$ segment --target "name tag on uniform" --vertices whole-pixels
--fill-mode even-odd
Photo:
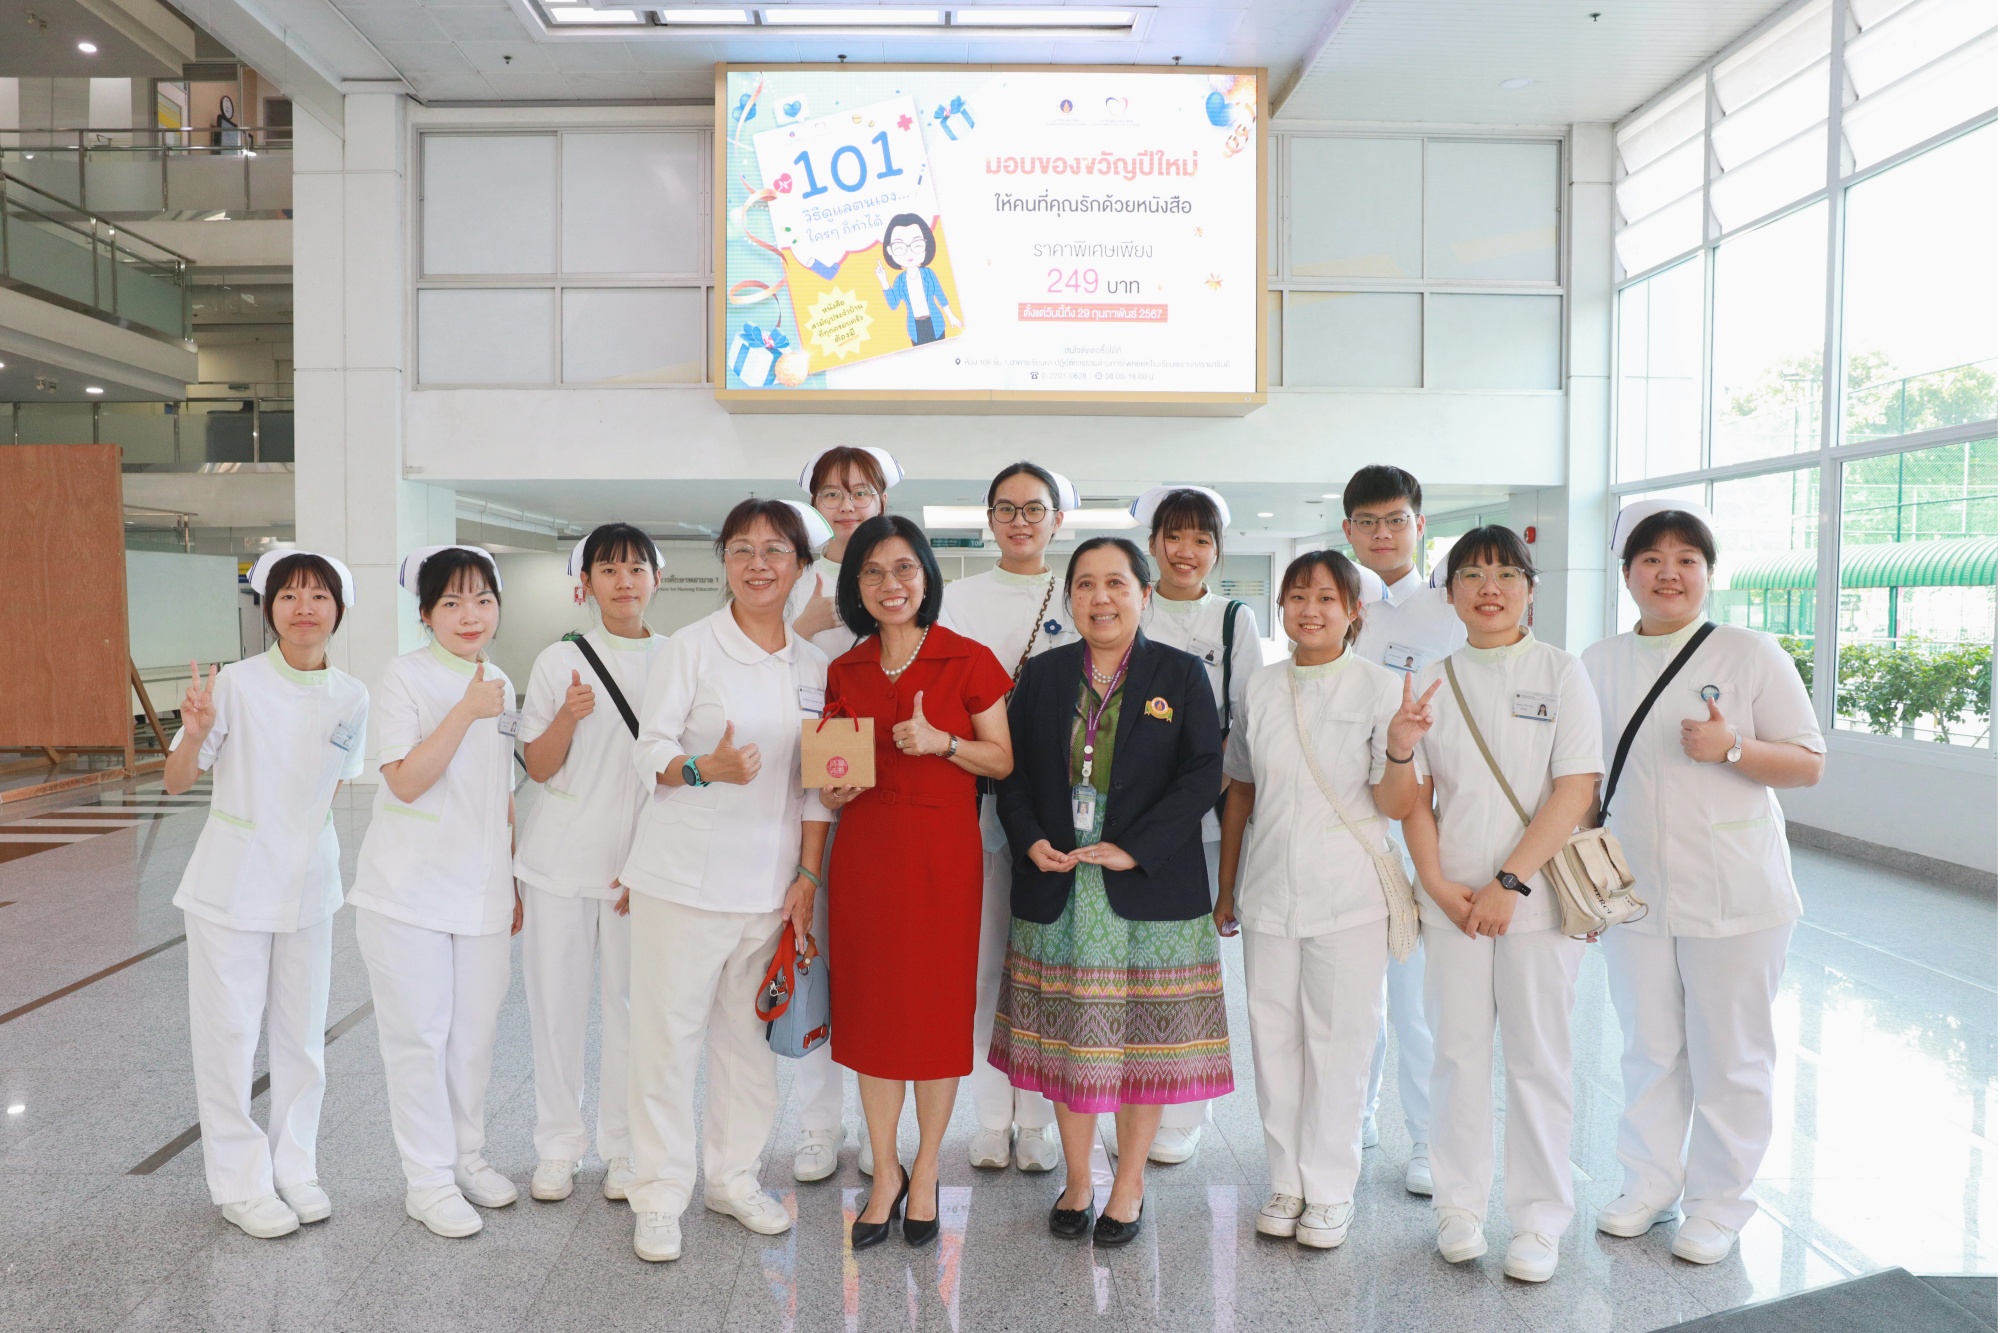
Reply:
[[[351,751],[360,734],[360,729],[351,722],[343,722],[336,727],[329,738],[332,746],[345,752]]]
[[[1515,717],[1539,721],[1553,722],[1557,718],[1558,695],[1520,691],[1514,694],[1513,713]]]
[[[516,737],[520,729],[522,720],[522,712],[518,710],[505,710],[498,715],[497,724],[500,734],[509,737]]]
[[[1390,643],[1383,654],[1383,663],[1391,669],[1409,674],[1413,674],[1427,664],[1427,654],[1420,649],[1402,644]]]
[[[798,701],[801,712],[816,717],[823,713],[825,705],[825,692],[823,687],[799,686],[798,691]]]
[[[1073,828],[1080,833],[1088,833],[1095,822],[1097,807],[1098,791],[1092,784],[1080,783],[1072,788],[1072,814]]]
[[[1218,666],[1222,661],[1222,648],[1219,642],[1206,638],[1196,637],[1191,639],[1186,650],[1210,666]]]

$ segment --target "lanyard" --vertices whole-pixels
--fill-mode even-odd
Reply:
[[[1094,709],[1085,707],[1085,734],[1080,784],[1088,785],[1091,781],[1094,763],[1095,741],[1103,715],[1107,708],[1110,697],[1117,691],[1127,671],[1133,646],[1129,645],[1109,683],[1105,685]],[[1094,685],[1094,680],[1091,676],[1091,660],[1087,649],[1084,656],[1084,668],[1087,681]]]

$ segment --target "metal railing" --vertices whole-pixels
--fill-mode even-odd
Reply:
[[[0,171],[0,280],[112,321],[185,341],[193,336],[189,259],[119,227],[115,222],[80,209],[12,175]]]
[[[269,217],[288,217],[292,206],[291,128],[248,126],[228,129],[72,129],[0,131],[0,169],[80,209],[124,221],[146,218]]]
[[[109,443],[121,446],[123,464],[127,469],[154,471],[232,470],[248,465],[288,465],[294,461],[292,384],[191,384],[188,399],[179,402],[83,403],[36,402],[0,403],[0,443]]]

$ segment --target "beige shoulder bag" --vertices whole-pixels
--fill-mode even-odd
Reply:
[[[1612,926],[1642,918],[1647,906],[1631,892],[1635,881],[1615,835],[1601,827],[1574,832],[1556,855],[1542,868],[1545,877],[1555,894],[1560,908],[1562,933],[1572,938],[1584,939]],[[1445,660],[1445,673],[1462,717],[1484,760],[1526,829],[1532,822],[1491,753],[1462,692],[1450,657]]]
[[[1405,872],[1401,856],[1383,839],[1379,847],[1371,845],[1360,824],[1351,819],[1318,765],[1313,743],[1306,726],[1302,700],[1295,680],[1288,676],[1300,746],[1308,769],[1341,823],[1349,830],[1373,863],[1388,910],[1389,948],[1392,956],[1399,962],[1407,959],[1415,948],[1418,936],[1418,913],[1413,888]]]

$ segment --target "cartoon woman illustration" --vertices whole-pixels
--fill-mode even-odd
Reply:
[[[943,338],[945,320],[955,329],[963,326],[945,298],[940,281],[929,267],[938,249],[931,227],[917,215],[905,213],[891,217],[883,237],[883,257],[889,267],[899,270],[893,280],[881,262],[876,265],[876,275],[885,292],[890,309],[904,308],[910,344],[917,347]],[[911,269],[921,274],[921,281],[913,286],[909,281]]]

